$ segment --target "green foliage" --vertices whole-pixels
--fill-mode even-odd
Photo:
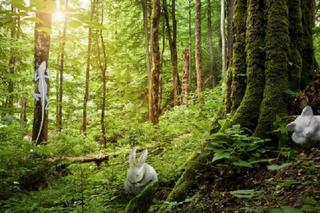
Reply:
[[[220,132],[213,135],[211,140],[211,144],[214,155],[211,162],[218,162],[224,160],[228,162],[237,167],[252,167],[256,164],[260,163],[269,162],[273,160],[268,158],[264,159],[263,157],[264,153],[268,151],[264,145],[266,140],[257,137],[251,136],[246,135],[244,130],[238,125],[234,125],[233,127],[225,130],[224,132]]]
[[[48,168],[51,163],[46,160],[50,157],[50,153],[46,150],[40,147],[36,147],[31,144],[27,142],[22,140],[21,133],[17,127],[17,124],[13,124],[5,127],[0,128],[1,143],[0,166],[0,200],[4,199],[9,197],[15,193],[19,192],[24,189],[35,187],[37,184],[46,182],[48,177],[52,171]]]
[[[229,193],[236,197],[241,198],[246,198],[250,199],[261,194],[261,191],[257,191],[253,190],[249,189],[251,190],[240,190],[232,191]]]

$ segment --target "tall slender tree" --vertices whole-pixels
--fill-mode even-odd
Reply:
[[[63,79],[64,69],[65,49],[66,38],[67,28],[67,23],[68,19],[66,14],[65,14],[64,19],[64,25],[61,40],[60,56],[59,59],[60,59],[59,66],[59,87],[58,104],[57,127],[58,131],[61,131],[62,129],[62,118],[63,114],[62,110],[63,104]],[[65,13],[68,8],[68,0],[65,0],[65,8],[64,6]]]
[[[169,16],[167,1],[168,0],[163,0],[163,7],[166,24],[167,35],[169,43],[171,55],[172,71],[173,86],[172,84],[173,90],[173,105],[175,106],[179,104],[180,86],[178,71],[178,66],[177,45],[177,25],[175,7],[175,0],[171,0],[171,9],[172,29],[172,36],[171,34],[171,30]]]
[[[228,69],[232,64],[233,46],[233,20],[234,12],[235,0],[227,0],[227,11],[226,9],[227,15],[226,14],[227,22],[227,37],[226,52],[227,54],[226,59],[227,57],[226,64],[226,68]]]
[[[207,22],[208,34],[207,39],[208,43],[209,55],[210,62],[209,63],[209,72],[211,73],[212,77],[212,87],[215,87],[218,83],[218,76],[215,72],[216,69],[213,67],[216,65],[213,50],[213,45],[212,38],[213,40],[212,23],[212,9],[211,0],[207,0]]]
[[[220,12],[221,12],[220,17],[220,28],[221,44],[221,48],[222,66],[222,73],[224,81],[226,80],[226,50],[225,27],[225,0],[220,0],[220,7],[221,5]]]
[[[193,80],[192,64],[192,33],[192,5],[191,7],[192,0],[188,0],[188,8],[189,6],[188,13],[188,31],[189,47],[189,57],[189,84],[191,84]]]
[[[91,61],[92,41],[92,28],[95,11],[96,0],[92,0],[91,2],[90,19],[90,25],[88,31],[88,38],[87,57],[86,73],[85,82],[85,88],[83,105],[83,109],[82,126],[82,131],[85,136],[87,133],[87,105],[89,94],[89,85],[90,77]]]
[[[101,104],[101,114],[100,119],[102,142],[103,147],[106,147],[107,140],[106,135],[105,118],[106,98],[106,92],[107,74],[106,76],[107,68],[107,57],[105,43],[102,29],[100,29],[97,35],[98,56],[99,65],[101,72],[102,91]],[[104,6],[103,1],[96,0],[98,4],[101,9],[100,14],[101,12],[100,18],[100,22],[101,26],[103,26],[104,16]]]
[[[45,0],[38,3],[37,8],[36,16],[39,21],[35,23],[35,38],[34,61],[34,72],[38,72],[37,71],[40,65],[44,60],[48,66],[50,43],[51,18],[52,10],[54,1],[49,0]],[[47,140],[48,136],[48,113],[47,109],[44,113],[43,127],[40,129],[42,117],[42,108],[41,101],[35,101],[34,116],[32,134],[32,140],[35,141],[38,135],[41,130],[39,138],[37,142],[38,144],[43,142]],[[35,93],[39,93],[38,88],[38,80],[35,84]],[[47,86],[47,94],[49,94],[49,81],[50,80],[46,79]]]
[[[151,78],[149,94],[149,103],[151,107],[150,106],[149,117],[151,122],[155,125],[158,123],[159,115],[159,84],[160,62],[159,37],[159,31],[160,9],[160,0],[153,0],[152,3],[151,28],[151,51],[152,61]]]
[[[9,65],[9,74],[10,78],[8,80],[8,96],[6,102],[6,107],[9,114],[13,114],[14,100],[14,85],[13,76],[15,73],[17,59],[16,58],[17,52],[15,47],[14,49],[14,42],[18,41],[19,34],[18,32],[19,30],[17,25],[19,20],[17,11],[12,2],[11,6],[12,20],[11,30],[10,28],[11,39]]]
[[[148,0],[142,0],[141,2],[143,14],[144,31],[145,45],[145,59],[146,63],[147,81],[147,91],[151,90],[150,89],[149,86],[150,88],[151,66],[150,47],[149,27],[149,15],[148,4]],[[150,109],[149,110],[150,112]]]
[[[197,91],[198,93],[202,91],[203,87],[202,78],[201,57],[201,0],[195,0],[195,47],[196,45],[195,52],[195,59],[196,71],[197,87]]]

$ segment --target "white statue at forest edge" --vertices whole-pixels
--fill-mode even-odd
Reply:
[[[300,144],[304,144],[310,141],[320,141],[320,116],[314,116],[312,109],[310,106],[306,106],[303,110],[301,114],[292,122],[287,125],[287,130],[291,132],[293,132],[292,137],[292,139],[295,143]]]

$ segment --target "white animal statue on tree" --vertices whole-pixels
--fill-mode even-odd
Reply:
[[[310,106],[306,106],[303,110],[301,114],[292,122],[287,125],[286,127],[288,131],[293,132],[292,137],[292,139],[295,143],[300,144],[304,144],[310,141],[319,142],[320,140],[320,116],[316,116],[314,115],[311,107]]]
[[[125,182],[125,190],[127,194],[131,194],[135,195],[139,193],[144,187],[150,183],[153,183],[158,181],[157,173],[153,167],[145,162],[147,158],[148,153],[147,150],[144,150],[140,157],[138,162],[136,164],[136,147],[134,147],[131,152],[130,156],[129,157],[129,166],[130,164]]]
[[[38,143],[41,132],[43,127],[45,113],[45,109],[47,111],[49,108],[49,100],[47,95],[48,93],[48,86],[46,80],[50,78],[49,69],[46,68],[46,63],[47,62],[43,61],[38,68],[38,69],[35,73],[35,81],[38,81],[38,89],[39,93],[35,93],[34,96],[35,100],[38,101],[40,100],[41,102],[41,121],[36,140],[36,143]]]

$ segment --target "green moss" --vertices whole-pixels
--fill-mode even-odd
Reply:
[[[230,113],[231,111],[231,105],[232,107],[231,98],[231,90],[232,78],[232,74],[233,70],[232,66],[230,67],[229,67],[226,73],[227,73],[226,80],[227,78],[226,82],[225,97],[225,98],[224,102],[226,107],[225,108],[226,113]]]
[[[288,0],[289,18],[289,22],[290,48],[288,58],[289,56],[288,70],[289,84],[289,88],[294,91],[296,91],[300,89],[300,85],[302,66],[302,60],[300,52],[302,49],[303,44],[302,40],[303,34],[302,20],[301,7],[301,0],[290,0],[289,2]]]
[[[303,88],[311,81],[315,74],[314,67],[315,69],[315,62],[313,45],[312,30],[314,25],[314,21],[315,1],[313,0],[309,0],[307,1],[301,1],[302,20],[303,32],[303,45],[301,50],[302,62],[302,68],[303,72],[301,74],[301,87]]]
[[[130,201],[126,207],[125,212],[128,213],[140,213],[147,212],[152,203],[153,198],[155,193],[156,193],[159,188],[159,187],[158,183],[152,183],[145,187],[145,189],[139,194]]]
[[[232,74],[231,95],[230,99],[231,105],[231,112],[235,112],[235,111],[239,106],[241,102],[245,92],[246,84],[246,31],[247,7],[247,0],[235,0],[234,5],[233,29],[234,40],[233,43],[233,55]]]
[[[240,106],[232,118],[231,125],[235,124],[239,124],[243,127],[250,129],[254,129],[256,125],[259,114],[259,107],[262,100],[263,94],[264,82],[264,62],[265,58],[264,49],[265,26],[264,13],[264,1],[258,0],[250,0],[248,6],[247,30],[246,37],[246,51],[247,73],[247,85],[244,97],[242,101]]]
[[[287,0],[267,0],[267,15],[266,44],[265,80],[265,86],[263,100],[260,109],[260,114],[257,127],[255,131],[256,135],[265,137],[272,129],[276,116],[287,112],[288,99],[286,93],[288,89],[288,58],[287,54],[289,47],[289,28]]]
[[[191,159],[187,162],[185,169],[186,169],[167,198],[167,201],[183,201],[187,196],[191,189],[196,188],[198,183],[197,178],[202,174],[208,169],[208,166],[209,156],[211,156],[211,152],[208,150],[204,150],[203,152],[199,153],[195,153]]]

